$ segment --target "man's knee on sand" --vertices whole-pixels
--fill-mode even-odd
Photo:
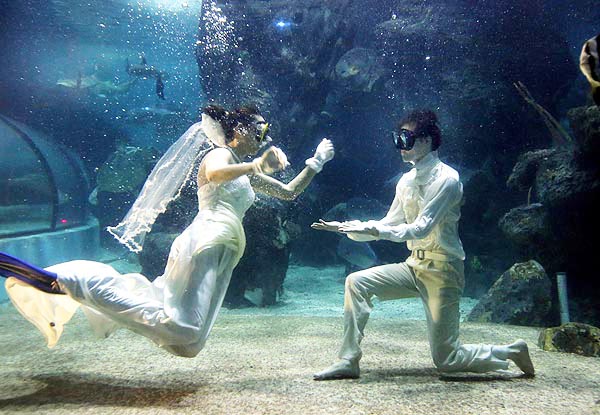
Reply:
[[[197,356],[204,347],[205,341],[193,344],[170,345],[162,346],[165,350],[174,355],[181,357],[193,358]]]
[[[351,293],[357,294],[359,293],[365,296],[366,292],[366,288],[365,284],[367,277],[363,271],[359,271],[351,273],[346,277],[345,284],[345,291]]]
[[[431,354],[433,362],[437,369],[441,372],[449,372],[456,371],[461,369],[457,363],[457,362],[462,361],[463,350],[458,346],[452,347],[450,342],[445,341],[440,344],[431,344]]]
[[[450,358],[450,354],[446,353],[436,353],[432,351],[432,356],[433,362],[436,368],[441,372],[451,372],[457,369],[453,359]]]

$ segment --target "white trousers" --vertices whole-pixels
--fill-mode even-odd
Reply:
[[[190,257],[181,253],[171,256],[164,275],[151,282],[139,274],[120,275],[109,266],[85,261],[78,267],[71,266],[57,270],[59,285],[70,297],[91,310],[84,310],[97,335],[107,336],[118,327],[124,327],[150,339],[172,354],[185,357],[194,357],[203,348],[220,309],[235,265],[236,252],[222,245],[206,249]]]
[[[373,306],[371,300],[373,296],[386,300],[413,297],[421,297],[427,320],[429,341],[434,364],[440,371],[449,372],[463,371],[468,372],[484,372],[508,368],[508,362],[494,355],[494,346],[477,344],[461,344],[459,340],[459,303],[464,285],[464,268],[463,261],[435,261],[427,259],[421,260],[411,257],[406,262],[378,266],[350,274],[346,279],[344,307],[344,336],[339,358],[358,361],[362,355],[360,344],[364,336],[364,330]]]

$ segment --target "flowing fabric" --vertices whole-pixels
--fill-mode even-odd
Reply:
[[[139,195],[122,222],[115,226],[106,228],[117,240],[133,252],[141,252],[145,236],[150,230],[159,214],[165,212],[169,203],[178,198],[184,185],[189,179],[197,159],[202,157],[215,146],[225,146],[225,136],[219,123],[204,113],[201,122],[193,124],[167,151],[156,164],[146,181]]]
[[[56,344],[66,323],[81,304],[95,333],[103,338],[109,335],[117,328],[123,327],[149,338],[169,352],[179,356],[193,357],[202,349],[219,311],[234,268],[243,254],[245,247],[245,236],[242,224],[243,216],[254,200],[255,196],[247,176],[242,176],[234,180],[220,184],[209,183],[198,189],[199,211],[194,221],[173,242],[164,274],[152,282],[136,273],[122,275],[108,265],[91,261],[72,261],[47,268],[57,274],[60,287],[67,295],[48,294],[28,286],[13,278],[6,280],[7,291],[16,308],[45,335],[49,348]]]

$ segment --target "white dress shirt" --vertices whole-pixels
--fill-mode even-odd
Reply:
[[[352,233],[347,234],[351,239],[359,241],[376,240],[388,240],[396,242],[406,242],[409,250],[423,250],[446,255],[452,258],[464,260],[465,254],[458,233],[458,225],[463,191],[458,172],[439,160],[437,151],[433,151],[422,159],[408,172],[402,176],[397,184],[395,198],[388,212],[384,218],[378,221],[369,221],[363,224],[370,227],[375,227],[379,232],[379,238],[362,234]]]

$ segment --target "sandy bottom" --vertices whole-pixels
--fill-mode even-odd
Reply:
[[[93,339],[83,314],[78,313],[67,327],[59,345],[54,349],[48,350],[41,335],[8,304],[0,306],[0,413],[99,414],[381,414],[600,414],[600,359],[541,351],[536,345],[539,328],[463,323],[460,337],[464,342],[507,343],[521,337],[529,343],[537,374],[536,378],[523,378],[513,365],[510,371],[485,374],[439,375],[432,365],[421,304],[415,300],[401,300],[377,304],[363,342],[362,377],[357,380],[314,382],[311,375],[334,362],[342,329],[341,308],[343,271],[340,267],[321,270],[302,267],[292,267],[281,305],[273,308],[222,310],[206,347],[195,359],[173,357],[143,338],[123,329],[105,341]],[[474,301],[466,299],[464,313]]]

